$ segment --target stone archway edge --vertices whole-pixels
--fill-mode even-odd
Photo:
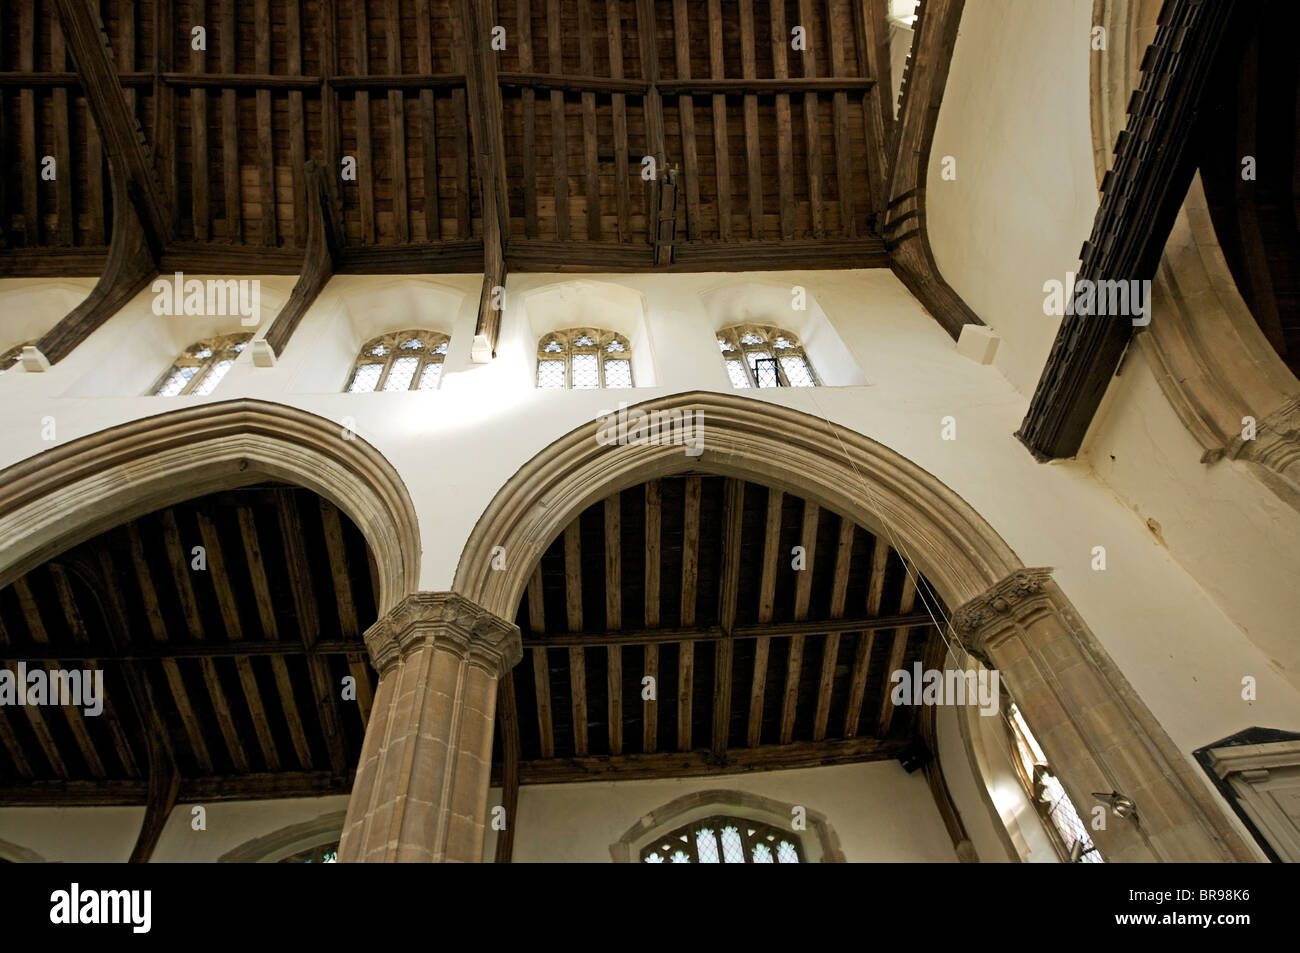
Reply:
[[[896,539],[904,556],[921,564],[930,580],[953,607],[975,597],[1022,565],[1004,541],[951,489],[923,469],[868,437],[805,413],[761,400],[697,391],[657,398],[635,405],[628,410],[696,410],[704,413],[704,451],[700,457],[686,457],[683,446],[602,446],[597,442],[595,421],[574,429],[524,465],[494,498],[474,528],[458,566],[452,588],[503,618],[512,618],[526,582],[526,573],[566,522],[590,504],[615,491],[651,478],[691,472],[746,476],[801,495]],[[505,546],[510,569],[496,572],[491,566],[494,546]]]
[[[380,612],[388,611],[406,593],[418,590],[420,543],[415,509],[399,474],[376,449],[356,436],[345,439],[340,425],[298,408],[248,399],[195,406],[135,420],[74,440],[0,470],[0,586],[6,585],[41,561],[125,520],[198,495],[266,479],[282,479],[318,492],[340,507],[358,525],[373,550],[381,577]]]

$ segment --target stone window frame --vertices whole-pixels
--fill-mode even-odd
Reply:
[[[564,362],[564,389],[623,389],[636,387],[632,364],[632,346],[624,335],[610,330],[588,327],[576,327],[551,332],[540,337],[538,341],[536,372],[534,376],[534,386],[538,389],[560,389],[559,387],[543,386],[541,380],[543,362]],[[573,358],[580,355],[595,355],[597,359],[598,386],[594,388],[575,388],[573,381]],[[628,366],[628,385],[607,384],[607,363],[626,361]],[[584,339],[590,339],[593,344],[577,344]]]
[[[757,324],[739,324],[717,330],[716,336],[733,389],[765,389],[774,386],[761,384],[751,355],[765,354],[775,360],[778,387],[808,386],[824,386],[799,337],[791,332],[773,325]],[[813,384],[809,385],[792,384],[782,364],[781,358],[801,358]],[[742,385],[733,371],[732,364],[739,364],[744,376]],[[783,340],[787,342],[784,347],[778,343]],[[755,337],[757,341],[746,341]]]
[[[225,362],[233,363],[247,347],[253,337],[252,332],[239,332],[204,339],[193,343],[182,352],[150,389],[150,395],[171,397],[197,394],[216,369]],[[162,394],[163,390],[176,374],[187,368],[195,368],[194,372],[184,383],[180,390],[173,394]],[[228,364],[226,370],[222,370],[210,387],[200,395],[206,396],[215,388],[228,370]]]
[[[367,340],[362,346],[347,376],[343,391],[347,393],[375,393],[384,391],[394,364],[399,358],[417,356],[418,362],[407,390],[435,390],[440,386],[451,337],[444,333],[426,329],[403,329],[382,334]],[[357,392],[352,388],[362,367],[378,365],[382,367],[372,389]],[[426,371],[433,365],[440,366],[436,382],[430,387],[420,386]],[[415,347],[408,346],[413,342],[418,342]]]
[[[792,837],[799,841],[800,863],[844,863],[845,858],[837,835],[824,815],[806,806],[783,802],[746,791],[719,789],[709,789],[685,795],[656,808],[636,821],[609,849],[615,863],[641,863],[641,850],[662,836],[698,820],[721,816],[744,820],[753,820],[780,830],[789,830]],[[790,826],[796,807],[803,808],[806,826],[804,831],[795,831]]]
[[[767,822],[726,813],[708,815],[661,834],[641,847],[638,858],[641,863],[668,863],[677,862],[667,848],[673,847],[680,852],[683,848],[676,845],[681,842],[689,862],[700,863],[698,846],[701,833],[707,832],[713,835],[717,857],[708,863],[736,863],[726,860],[726,849],[719,831],[725,832],[728,828],[736,829],[740,839],[741,863],[759,863],[755,856],[760,845],[767,849],[770,863],[790,863],[780,859],[780,848],[788,845],[794,852],[794,863],[806,863],[801,838],[797,832],[783,830]]]

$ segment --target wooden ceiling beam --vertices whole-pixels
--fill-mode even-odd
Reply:
[[[338,777],[346,774],[348,761],[338,705],[338,694],[332,681],[326,658],[310,651],[320,637],[319,618],[297,500],[292,490],[281,490],[278,515],[291,584],[291,590],[302,643],[308,654],[307,661],[317,711],[332,770]]]
[[[570,238],[569,216],[570,212],[568,190],[566,110],[563,87],[551,87],[548,113],[551,121],[550,152],[553,170],[553,210],[557,238],[563,242]],[[547,29],[548,69],[551,74],[563,74],[561,0],[547,0]]]
[[[531,637],[523,639],[524,647],[553,647],[607,645],[659,645],[681,641],[702,642],[715,641],[729,637],[739,638],[786,638],[835,632],[841,634],[856,632],[874,632],[897,627],[927,624],[932,621],[928,613],[914,613],[885,617],[864,617],[837,619],[807,619],[781,623],[761,623],[750,625],[736,625],[729,635],[719,626],[704,626],[677,628],[661,628],[609,633],[601,632],[554,633],[541,638]]]
[[[813,740],[820,741],[826,736],[835,671],[838,658],[841,634],[837,632],[828,632],[823,642],[823,652],[814,722]],[[850,566],[856,526],[850,519],[841,516],[831,593],[830,616],[836,619],[843,617],[846,601]]]
[[[349,793],[354,773],[339,777],[325,771],[300,771],[296,772],[264,773],[235,776],[206,776],[182,779],[176,803],[204,803],[281,798],[319,797]],[[83,806],[140,805],[148,802],[149,781],[142,779],[107,779],[99,781],[64,780],[0,783],[0,807],[56,806],[60,807]]]
[[[97,778],[107,777],[107,773],[88,731],[82,711],[74,705],[59,705],[62,712],[90,773]],[[13,584],[23,617],[33,641],[43,648],[51,649],[48,636],[34,596],[25,576]],[[44,665],[52,677],[60,670],[60,663],[54,659],[46,658]]]
[[[890,77],[889,28],[886,17],[887,0],[867,0],[851,5],[854,19],[854,37],[859,68],[863,74],[877,79],[869,89],[863,90],[861,100],[864,122],[870,210],[876,217],[877,231],[883,226],[893,158],[886,149],[894,123],[894,105],[890,98],[893,88]],[[841,121],[837,116],[837,132]]]
[[[354,598],[339,509],[324,497],[317,497],[330,567],[336,608],[340,626],[340,634],[344,640],[354,642],[360,649],[364,649],[363,632]],[[358,711],[363,729],[368,722],[373,701],[367,653],[363,650],[348,653],[348,666],[355,683]]]
[[[793,614],[796,621],[806,620],[809,605],[817,544],[817,533],[820,511],[818,504],[809,500],[805,500],[800,536],[800,543],[805,551],[805,568],[797,572]],[[784,745],[791,743],[796,713],[806,635],[800,632],[790,637],[786,676],[783,693],[780,732],[780,743]]]
[[[554,757],[554,734],[550,688],[550,673],[547,647],[535,644],[530,650],[532,663],[538,722],[540,751],[543,758]],[[545,633],[546,629],[542,578],[539,563],[529,578],[528,587],[529,622],[531,633]]]
[[[605,539],[604,547],[606,610],[606,630],[613,633],[622,629],[621,495],[617,493],[603,500]],[[609,748],[612,754],[621,754],[623,739],[622,649],[620,645],[607,645],[607,684]]]
[[[862,632],[859,637],[850,678],[850,686],[843,733],[846,738],[856,737],[867,685],[870,674],[870,662],[875,635],[880,629]],[[868,617],[878,617],[882,600],[887,567],[891,549],[885,537],[878,535],[874,538],[865,609]]]
[[[782,239],[788,240],[794,238],[794,221],[795,203],[793,187],[793,135],[790,97],[787,92],[779,92],[776,98],[776,135],[778,150],[778,176],[780,235]],[[785,3],[770,3],[770,31],[774,78],[780,80],[788,79],[787,53],[789,38],[785,21]]]
[[[213,774],[213,764],[202,733],[199,729],[200,722],[195,713],[175,658],[163,658],[161,662],[167,684],[178,713],[180,723],[200,770],[207,774]],[[137,523],[133,522],[126,525],[133,567],[154,643],[167,643],[169,638],[150,568],[146,559]]]
[[[165,547],[164,557],[169,567],[187,629],[192,640],[204,643],[207,638],[206,627],[192,586],[189,549],[183,542],[173,508],[162,512]],[[213,658],[205,656],[198,660],[207,693],[217,719],[218,727],[232,764],[238,773],[248,773],[249,767],[242,740],[234,724],[232,713]]]
[[[661,536],[662,513],[660,480],[652,479],[645,483],[644,625],[650,630],[657,629],[660,621],[661,556],[662,549]],[[651,754],[657,749],[658,701],[658,673],[659,647],[657,643],[646,643],[644,647],[644,676],[651,678],[654,691],[651,698],[644,702],[643,751]]]
[[[279,641],[278,626],[254,514],[250,508],[242,506],[237,509],[237,519],[261,628],[265,637],[275,644]],[[293,685],[284,659],[277,654],[271,657],[271,665],[282,709],[300,768],[310,771],[312,759],[293,690]],[[250,648],[246,643],[240,646],[245,652]]]
[[[494,24],[492,5],[464,0],[456,0],[457,21],[467,56],[465,69],[471,134],[482,212],[485,275],[480,297],[472,354],[475,363],[483,363],[495,357],[503,307],[500,289],[504,288],[507,273],[505,256],[510,226],[501,95],[496,73],[496,54],[491,47],[491,35]]]
[[[776,576],[781,555],[779,549],[784,494],[779,489],[769,488],[768,492],[757,620],[760,625],[770,625],[774,609]],[[747,745],[755,749],[760,743],[770,644],[770,636],[759,636],[756,640],[747,727]]]
[[[581,542],[579,521],[575,519],[566,527],[563,535],[564,547],[565,598],[568,629],[573,632],[581,631],[583,626],[582,582],[581,569]],[[568,645],[571,706],[573,725],[574,749],[579,756],[587,755],[588,741],[585,653],[582,643]]]
[[[894,630],[886,678],[892,680],[893,673],[901,669],[906,652],[911,629],[903,626]],[[892,692],[886,690],[883,694],[877,725],[877,736],[884,737],[889,732],[894,711]],[[905,576],[900,603],[900,612],[909,613],[913,608],[917,594],[916,577],[910,572]]]
[[[715,89],[712,96],[712,121],[714,136],[714,158],[717,195],[717,210],[719,241],[730,242],[733,236],[732,222],[729,141],[730,127],[725,94],[727,90]],[[724,27],[720,0],[709,0],[708,8],[710,67],[711,80],[722,79],[725,73],[723,34]]]
[[[199,512],[196,517],[219,610],[227,641],[242,642],[243,635],[236,597],[226,565],[222,544],[214,521],[207,514]],[[269,725],[250,657],[242,654],[233,657],[245,700],[264,761],[270,771],[280,771],[280,760]]]
[[[623,92],[613,92],[611,96],[611,108],[615,154],[615,185],[617,220],[617,238],[620,243],[629,241],[632,237],[631,224],[631,201],[628,177],[630,159],[627,120],[626,98]],[[621,18],[621,0],[606,0],[606,19],[608,46],[608,60],[611,79],[618,82],[624,78],[623,53],[623,38]],[[526,108],[531,104],[533,93],[526,88],[523,93]],[[521,52],[521,67],[525,64]]]
[[[683,92],[678,95],[678,120],[683,170],[683,182],[686,199],[686,235],[689,240],[698,240],[701,236],[701,217],[700,188],[693,98],[689,92]],[[689,20],[686,0],[672,0],[674,54],[677,76],[689,80],[691,72],[691,53],[689,31]]]
[[[528,784],[680,778],[739,774],[757,771],[771,771],[895,759],[902,755],[911,741],[906,739],[883,740],[864,738],[791,743],[733,750],[724,764],[719,764],[709,750],[644,754],[629,753],[618,756],[593,756],[520,762],[519,769],[520,784]],[[4,803],[5,792],[0,788],[0,806]]]
[[[751,91],[746,91],[743,105],[744,115],[743,122],[744,128],[749,209],[749,236],[751,240],[762,240],[764,231],[763,188],[760,130],[757,96]],[[743,78],[752,81],[757,75],[756,59],[754,6],[752,0],[741,0],[738,6],[741,41],[741,57]],[[751,748],[757,742],[751,741]]]
[[[702,486],[702,477],[689,475],[684,481],[682,557],[680,603],[680,619],[682,628],[688,629],[694,626],[698,591],[698,572]],[[692,710],[694,694],[694,641],[687,639],[678,643],[678,695],[677,699],[678,751],[689,751],[692,746]]]
[[[822,189],[822,177],[821,130],[818,95],[816,91],[805,91],[803,98],[805,164],[809,201],[809,214],[811,230],[815,239],[825,238],[825,214]],[[817,39],[811,37],[800,57],[805,78],[815,78]],[[814,20],[813,0],[799,0],[799,13],[801,22],[807,31],[812,31]]]
[[[735,640],[733,636],[740,598],[740,577],[745,481],[734,478],[726,478],[724,490],[722,554],[718,613],[721,630],[727,635],[715,642],[712,739],[712,755],[720,762],[725,761],[728,753],[732,700],[732,682]]]
[[[584,156],[585,212],[587,240],[600,241],[602,232],[598,146],[599,142],[596,107],[596,94],[592,91],[585,91],[581,94]],[[578,36],[580,56],[580,69],[583,76],[594,76],[593,31],[591,4],[594,0],[578,0]]]
[[[308,193],[309,197],[305,211],[307,218],[307,241],[299,277],[288,299],[265,334],[265,342],[276,358],[280,356],[298,325],[333,274],[345,240],[329,199],[325,168],[313,160],[307,160],[304,172],[309,182]],[[258,359],[260,354],[255,350],[254,357]]]

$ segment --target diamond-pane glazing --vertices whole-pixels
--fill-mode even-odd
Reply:
[[[542,388],[554,388],[563,389],[565,385],[565,371],[566,365],[564,361],[538,361],[538,376],[537,387]]]
[[[415,357],[402,357],[394,360],[384,386],[384,391],[400,391],[409,389],[419,363],[419,359]]]
[[[417,389],[422,391],[427,390],[433,390],[438,388],[443,365],[441,361],[427,364],[421,374]]]
[[[618,340],[612,340],[606,347],[607,352],[621,353],[626,351],[626,348],[622,342]]]
[[[173,370],[155,392],[155,396],[177,396],[199,369],[195,367],[180,367]]]
[[[218,362],[211,368],[197,386],[192,393],[203,396],[211,393],[229,370],[234,360],[227,359]]]
[[[724,863],[745,863],[743,844],[739,831],[733,825],[723,829],[721,838]]]
[[[662,864],[664,861],[662,857],[657,853],[652,853],[644,859],[644,863],[655,863]]]
[[[763,339],[753,332],[747,332],[740,339],[742,345],[754,345],[763,343]]]
[[[753,846],[752,859],[752,863],[775,863],[771,849],[765,844],[760,843]]]
[[[589,336],[584,334],[574,341],[573,344],[576,347],[590,347],[595,346],[596,342]]]
[[[720,863],[717,842],[713,831],[706,828],[696,832],[696,846],[698,863]]]
[[[777,859],[779,863],[799,863],[798,855],[794,846],[787,841],[782,841],[779,845],[777,851]]]
[[[617,360],[606,360],[604,364],[605,374],[605,387],[610,388],[629,388],[633,386],[631,372],[630,361],[623,359]]]
[[[726,360],[726,366],[727,372],[733,387],[738,389],[743,388],[749,388],[751,385],[749,378],[742,361],[738,360]]]
[[[424,346],[421,341],[417,339],[409,339],[401,345],[401,349],[408,350],[420,349]]]
[[[598,360],[596,354],[576,354],[571,357],[572,367],[572,388],[577,389],[599,389]]]
[[[780,382],[775,361],[768,352],[750,352],[751,366],[754,370],[754,375],[760,388],[780,387]]]
[[[672,863],[690,863],[690,858],[683,850],[678,850],[672,855],[671,860]]]
[[[812,376],[810,369],[805,359],[801,356],[794,355],[780,357],[781,367],[790,385],[796,387],[810,387],[815,386],[815,381]]]
[[[349,393],[368,393],[374,391],[383,369],[383,364],[365,364],[358,368],[352,380],[347,389]]]

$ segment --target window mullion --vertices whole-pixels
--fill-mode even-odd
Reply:
[[[385,365],[377,381],[373,392],[381,392],[390,372],[394,361],[394,357],[391,351],[385,357]]]

